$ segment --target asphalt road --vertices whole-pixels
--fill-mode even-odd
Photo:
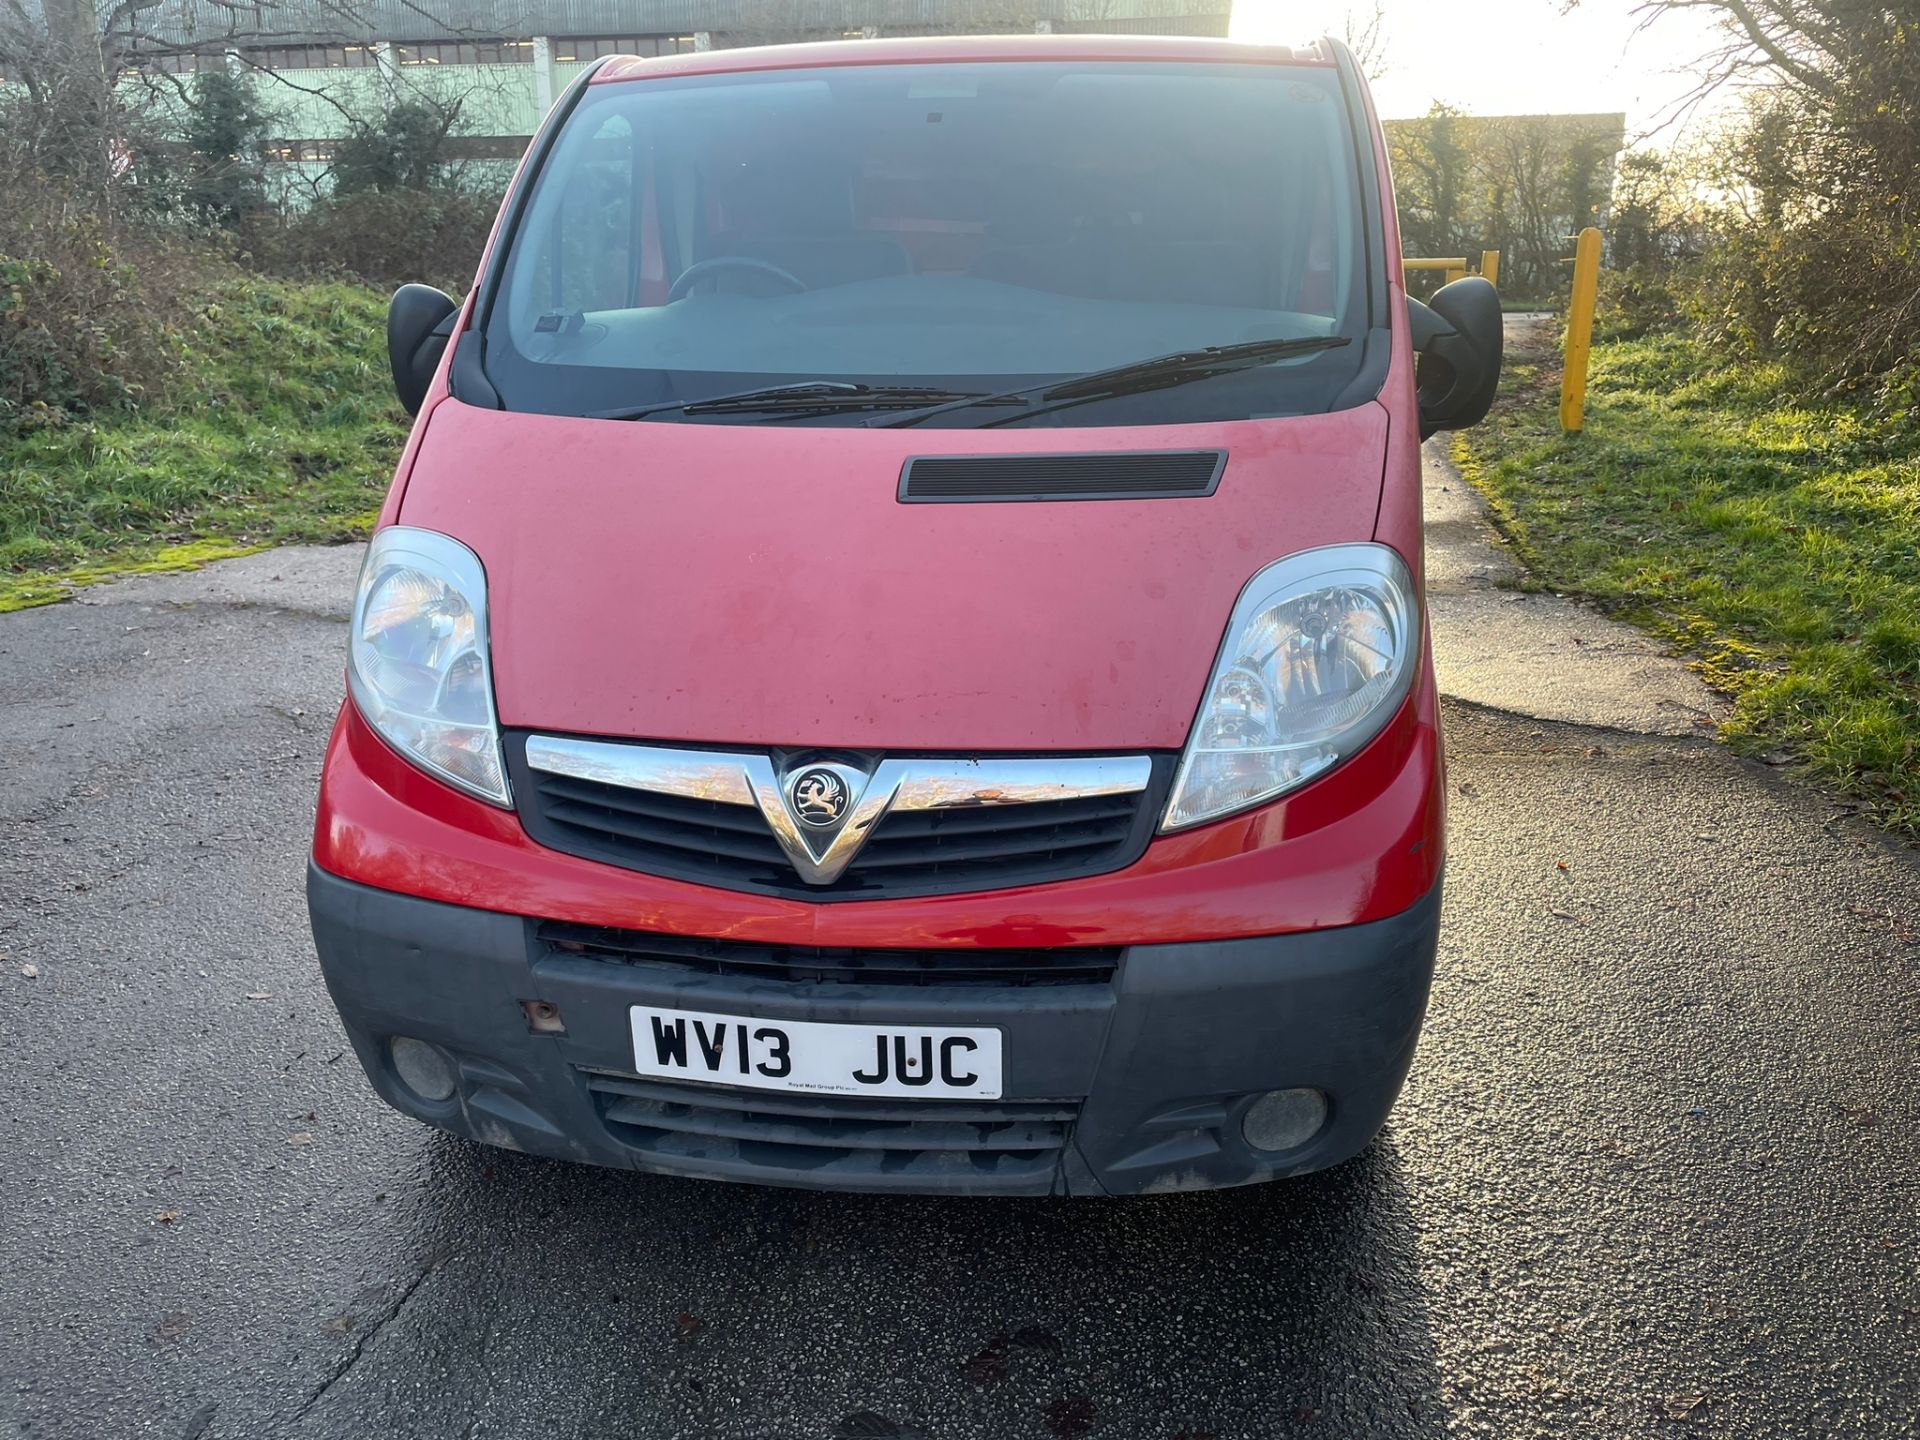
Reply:
[[[377,1104],[345,1049],[305,934],[301,872],[321,744],[340,690],[348,552],[286,550],[183,576],[104,586],[76,602],[0,619],[0,1434],[39,1437],[841,1437],[1642,1436],[1912,1436],[1920,1414],[1920,869],[1815,792],[1733,758],[1697,735],[1590,728],[1454,701],[1447,712],[1453,802],[1447,922],[1428,1031],[1403,1103],[1377,1146],[1337,1172],[1256,1190],[1114,1203],[850,1199],[599,1172],[484,1150],[431,1133]],[[1442,669],[1513,618],[1465,562],[1435,610]],[[1499,678],[1467,665],[1454,693],[1504,694]],[[1625,673],[1597,631],[1595,673]]]

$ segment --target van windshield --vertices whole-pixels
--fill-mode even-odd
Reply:
[[[485,370],[509,409],[576,415],[657,408],[656,419],[691,420],[675,403],[821,381],[949,399],[1053,382],[1175,352],[1282,339],[1346,336],[1353,344],[1303,345],[1254,366],[1226,366],[1045,410],[1035,424],[1138,424],[1310,413],[1332,408],[1364,364],[1370,250],[1355,146],[1336,70],[1323,66],[1006,62],[825,67],[589,85],[543,165],[508,253],[486,329]],[[697,418],[721,423],[870,423],[858,400],[844,404],[707,407]],[[963,405],[926,418],[929,427],[999,422]]]

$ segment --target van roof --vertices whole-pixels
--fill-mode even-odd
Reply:
[[[654,58],[613,56],[593,75],[594,84],[682,75],[860,65],[1003,61],[1081,61],[1333,65],[1333,47],[1324,39],[1299,46],[1255,45],[1209,38],[1109,35],[1018,35],[1010,36],[866,39],[692,52]]]

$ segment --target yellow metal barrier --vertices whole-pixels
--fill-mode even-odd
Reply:
[[[1560,414],[1563,432],[1580,433],[1584,423],[1584,406],[1603,237],[1597,228],[1587,227],[1578,235],[1573,263],[1573,288],[1567,320]],[[1445,284],[1464,277],[1469,273],[1467,256],[1432,258],[1402,258],[1403,276],[1414,271],[1442,272]],[[1498,289],[1501,254],[1500,250],[1483,250],[1480,255],[1478,273]]]
[[[1467,257],[1403,259],[1403,279],[1406,272],[1418,270],[1444,272],[1444,283],[1450,283],[1467,275]]]
[[[1436,258],[1402,258],[1403,280],[1408,271],[1435,271],[1443,273],[1443,283],[1450,283],[1471,274],[1468,256]],[[1485,250],[1481,252],[1479,274],[1497,287],[1501,251]]]
[[[1576,434],[1583,429],[1585,399],[1591,338],[1596,306],[1602,243],[1601,231],[1588,226],[1578,235],[1573,263],[1573,285],[1566,333],[1560,415],[1563,431]]]

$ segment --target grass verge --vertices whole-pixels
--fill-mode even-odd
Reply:
[[[1897,834],[1920,839],[1920,428],[1913,414],[1876,415],[1808,400],[1778,367],[1726,364],[1688,336],[1666,334],[1595,345],[1584,435],[1565,437],[1557,429],[1558,361],[1554,354],[1516,354],[1510,390],[1487,425],[1456,438],[1455,455],[1540,583],[1591,599],[1676,644],[1735,704],[1724,735],[1736,748],[1800,765],[1863,801]]]
[[[109,415],[0,437],[0,612],[56,601],[78,586],[141,570],[178,569],[279,543],[347,540],[366,531],[374,519],[405,436],[404,417],[393,397],[384,351],[384,301],[370,289],[238,279],[221,287],[192,339],[186,377],[167,400],[138,413]]]

